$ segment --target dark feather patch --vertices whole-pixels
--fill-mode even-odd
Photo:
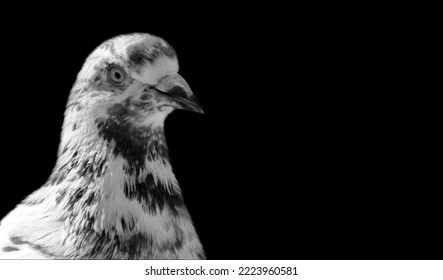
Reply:
[[[22,245],[27,243],[29,242],[24,241],[19,237],[15,236],[11,236],[13,237],[10,237],[10,241],[15,245]]]
[[[78,175],[82,177],[86,178],[90,180],[95,180],[101,177],[104,173],[104,168],[106,160],[106,158],[102,158],[95,155],[81,161],[79,165],[78,171]]]
[[[47,184],[52,185],[56,185],[60,183],[64,180],[65,180],[67,175],[72,169],[77,168],[78,164],[78,159],[77,157],[78,153],[76,150],[72,155],[70,160],[63,164],[62,164],[58,162],[55,167],[51,175],[48,180]],[[64,151],[66,147],[62,150],[66,153],[68,151]]]
[[[23,240],[20,237],[16,236],[12,236],[14,237],[10,237],[10,241],[15,245],[20,245],[27,244],[32,247],[32,248],[49,257],[54,258],[55,256],[47,251],[46,250],[46,249],[39,245],[33,244]]]
[[[15,247],[10,246],[6,246],[8,247],[4,247],[2,250],[5,252],[18,251],[19,251],[19,249]]]
[[[113,154],[122,156],[127,162],[128,169],[126,171],[131,174],[136,174],[136,177],[144,168],[145,160],[147,157],[151,160],[164,158],[169,159],[168,151],[165,142],[162,128],[141,127],[137,127],[131,124],[130,120],[136,118],[136,113],[128,109],[129,104],[116,104],[108,110],[109,118],[96,119],[96,124],[99,131],[99,135],[109,142],[115,142]]]
[[[77,188],[69,197],[68,204],[71,208],[81,199],[86,192],[87,191],[87,187],[85,186]]]
[[[161,42],[151,38],[148,38],[139,43],[134,44],[127,48],[127,52],[130,63],[136,66],[143,66],[146,62],[153,63],[158,57],[165,56],[171,58],[175,58],[176,54],[175,50],[168,44],[165,45]]]
[[[147,236],[141,233],[137,233],[128,240],[124,241],[126,242],[121,242],[120,249],[122,252],[127,253],[130,257],[131,259],[138,255],[141,251],[146,249],[147,248],[153,248],[153,241],[152,237]]]
[[[134,186],[130,186],[126,183],[124,187],[124,195],[130,199],[136,199],[140,202],[146,205],[147,211],[152,214],[154,214],[158,211],[162,211],[167,206],[173,215],[178,215],[182,212],[185,207],[185,203],[181,194],[174,191],[168,191],[167,187],[163,185],[159,182],[155,182],[152,174],[148,174],[148,175],[144,181],[136,183]]]

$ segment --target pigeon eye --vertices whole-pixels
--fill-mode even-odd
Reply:
[[[121,83],[126,79],[126,73],[122,68],[117,66],[113,66],[109,71],[108,74],[108,78],[114,83],[120,84]]]

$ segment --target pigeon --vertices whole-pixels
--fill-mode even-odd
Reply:
[[[204,250],[184,201],[181,190],[172,169],[164,132],[164,119],[177,108],[202,113],[203,108],[183,77],[178,74],[179,67],[176,53],[173,47],[162,38],[144,33],[133,33],[112,38],[102,43],[87,58],[71,90],[66,107],[56,164],[46,183],[27,197],[0,221],[0,258],[5,259],[206,259]]]

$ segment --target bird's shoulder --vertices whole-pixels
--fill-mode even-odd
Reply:
[[[0,221],[0,259],[18,259],[23,258],[32,259],[53,258],[64,251],[62,244],[62,236],[61,232],[64,222],[62,217],[57,217],[50,210],[52,206],[51,195],[51,191],[47,187],[43,187],[30,195],[19,204]]]

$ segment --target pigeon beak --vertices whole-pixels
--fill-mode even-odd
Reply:
[[[176,104],[181,109],[192,111],[204,114],[204,111],[200,102],[194,95],[186,81],[178,74],[174,74],[176,75],[164,77],[155,87],[156,91],[170,102]]]

